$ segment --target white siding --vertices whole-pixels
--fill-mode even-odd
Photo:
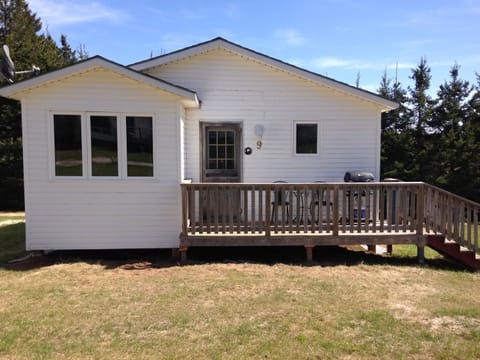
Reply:
[[[379,176],[380,132],[380,108],[374,104],[273,68],[222,49],[215,49],[198,55],[150,69],[150,74],[197,91],[202,104],[201,109],[187,109],[185,126],[186,177],[200,181],[199,121],[234,121],[243,123],[243,147],[252,147],[253,153],[249,156],[243,155],[243,182],[269,182],[281,179],[291,182],[316,181],[343,181],[344,171],[357,169],[368,170]],[[320,153],[316,156],[298,156],[294,154],[294,121],[318,121],[320,128]],[[263,148],[257,151],[254,130],[256,124],[264,124]]]
[[[181,228],[179,212],[180,183],[179,132],[179,98],[168,93],[108,71],[97,69],[65,80],[52,85],[40,87],[27,93],[22,100],[22,113],[24,129],[25,157],[25,177],[27,196],[26,204],[27,216],[27,246],[28,250],[67,249],[159,248],[178,247],[178,235]],[[49,172],[50,160],[49,155],[53,145],[48,132],[51,111],[84,111],[152,114],[155,122],[155,141],[156,178],[151,180],[128,179],[108,180],[95,179],[65,180],[52,178]]]

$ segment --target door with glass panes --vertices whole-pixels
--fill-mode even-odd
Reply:
[[[203,142],[202,147],[202,182],[241,182],[241,176],[240,155],[241,149],[241,128],[240,124],[231,123],[227,124],[221,124],[203,123],[201,128]]]

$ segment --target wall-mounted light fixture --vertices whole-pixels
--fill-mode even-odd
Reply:
[[[264,133],[264,126],[262,125],[255,125],[255,128],[256,144],[257,149],[261,149],[262,145],[262,140]]]

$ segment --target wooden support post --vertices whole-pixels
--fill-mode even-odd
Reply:
[[[171,250],[171,254],[172,258],[177,259],[181,256],[180,255],[179,248],[172,248]]]
[[[386,247],[386,252],[391,255],[393,252],[393,246],[392,244],[388,244]]]
[[[304,246],[306,250],[306,254],[307,262],[312,262],[313,260],[313,247],[314,249],[315,245],[304,245]]]
[[[180,261],[181,263],[185,263],[187,260],[187,255],[188,247],[180,247],[179,249],[180,257]]]
[[[368,252],[375,253],[376,253],[376,245],[367,245],[368,249]]]
[[[425,262],[425,255],[424,251],[425,247],[423,246],[417,245],[417,256],[419,264],[423,265]]]

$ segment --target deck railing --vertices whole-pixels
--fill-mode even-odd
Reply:
[[[474,202],[451,193],[434,186],[428,185],[425,188],[425,227],[427,232],[433,232],[444,235],[447,240],[454,241],[472,251],[479,253],[479,228],[480,204]]]
[[[332,237],[355,235],[407,235],[422,236],[428,234],[444,235],[447,239],[458,243],[473,251],[479,252],[479,228],[480,204],[468,200],[433,186],[419,182],[372,183],[270,183],[266,184],[230,183],[181,183],[182,199],[182,237],[226,235],[251,235],[268,237],[277,236],[319,236],[326,235]]]
[[[323,234],[374,233],[380,232],[399,233],[423,233],[424,195],[424,183],[275,183],[271,184],[223,183],[191,183],[182,185],[183,213],[182,235],[220,234],[262,234],[266,236],[281,234]]]

